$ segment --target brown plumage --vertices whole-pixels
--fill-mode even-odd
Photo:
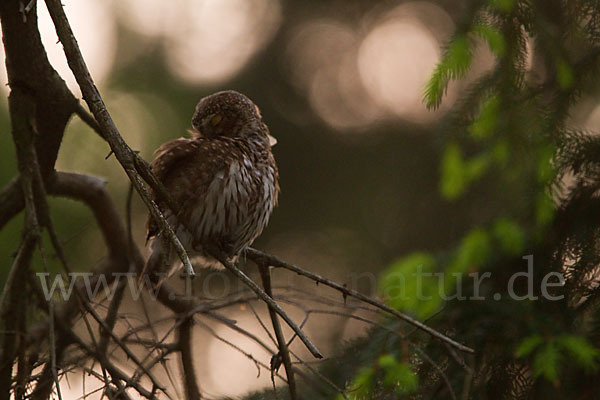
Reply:
[[[219,266],[218,262],[210,257],[204,249],[216,246],[233,260],[259,236],[268,221],[278,196],[278,170],[270,147],[276,142],[270,135],[258,109],[250,99],[236,91],[222,91],[201,99],[196,108],[192,121],[191,138],[179,138],[164,144],[156,150],[156,158],[151,164],[152,171],[163,184],[179,207],[175,216],[153,195],[184,246],[192,256],[201,256],[203,265]],[[162,270],[161,264],[172,264],[176,257],[167,241],[159,231],[151,217],[148,222],[147,239],[154,238],[151,255],[145,269],[148,273]],[[176,221],[185,221],[179,225]],[[188,231],[183,224],[193,231]]]

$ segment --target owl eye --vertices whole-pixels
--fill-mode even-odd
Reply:
[[[219,124],[222,120],[222,116],[219,114],[215,114],[217,115],[212,116],[210,120],[210,124],[213,126],[215,126]]]

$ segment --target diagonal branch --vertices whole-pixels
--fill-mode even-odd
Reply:
[[[76,41],[60,0],[46,0],[47,8],[55,26],[58,37],[63,46],[68,64],[73,73],[82,92],[83,97],[96,120],[112,151],[123,168],[156,222],[172,244],[183,263],[187,274],[193,276],[194,272],[186,251],[162,213],[150,195],[141,177],[136,170],[136,155],[123,139],[115,125],[95,85]]]
[[[364,302],[372,305],[406,322],[461,351],[468,353],[474,353],[473,349],[464,345],[433,329],[419,321],[388,306],[361,293],[343,286],[328,279],[324,278],[317,274],[310,272],[299,267],[281,260],[274,256],[249,247],[246,251],[246,256],[259,265],[269,265],[278,268],[283,268],[304,276],[314,281],[336,289],[345,295],[354,297]]]
[[[268,307],[270,316],[277,341],[279,349],[279,353],[282,357],[288,380],[288,385],[291,400],[295,400],[298,399],[296,384],[288,347],[276,312],[272,307]],[[272,287],[269,266],[267,265],[258,265],[264,289],[267,295],[273,298]]]

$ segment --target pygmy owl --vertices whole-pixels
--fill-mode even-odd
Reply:
[[[235,91],[222,91],[203,98],[198,103],[192,119],[191,138],[179,138],[166,143],[158,148],[151,169],[179,206],[174,215],[161,201],[155,193],[151,193],[184,246],[191,256],[200,257],[202,266],[221,266],[205,249],[217,248],[233,260],[260,235],[267,223],[278,198],[278,171],[271,149],[276,142],[263,122],[259,109],[248,97]],[[148,219],[147,239],[153,238],[152,253],[145,268],[146,272],[159,272],[163,265],[173,265],[176,255],[153,219]]]

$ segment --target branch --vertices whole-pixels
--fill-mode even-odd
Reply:
[[[121,282],[110,302],[108,309],[107,315],[104,321],[107,328],[102,328],[104,329],[108,329],[112,332],[115,326],[118,313],[119,307],[122,301],[124,294],[126,285]],[[108,348],[110,336],[110,334],[102,335],[102,329],[100,331],[101,335],[100,342],[98,348],[100,353],[106,354]]]
[[[106,188],[106,182],[100,178],[88,175],[74,173],[60,172],[56,172],[49,181],[48,186],[48,192],[52,195],[64,197],[81,201],[87,205],[92,211],[102,235],[104,241],[108,248],[110,257],[117,257],[126,261],[128,252],[127,239],[127,234],[121,222],[120,216]],[[133,257],[137,256],[134,252]]]
[[[81,201],[91,208],[109,251],[109,258],[93,271],[93,279],[103,274],[110,278],[114,272],[128,272],[129,268],[127,240],[127,235],[121,223],[119,215],[105,187],[105,182],[98,178],[80,174],[57,172],[48,181],[48,192],[52,195],[62,196]],[[57,318],[69,320],[75,317],[79,311],[79,306],[76,297],[71,297],[68,301],[57,307],[56,312]],[[44,320],[30,328],[29,342],[35,342],[41,340],[48,335],[49,320]],[[143,264],[143,258],[137,247],[131,250],[131,255],[136,265]],[[96,284],[92,279],[91,284]],[[84,284],[78,281],[78,285]]]
[[[151,381],[155,387],[161,389],[159,390],[165,391],[165,389],[143,364],[123,342],[116,335],[110,328],[106,323],[95,311],[87,302],[82,301],[82,303],[85,308],[92,316],[96,321],[102,327],[104,332],[107,333],[124,352],[127,356],[129,360],[130,359],[138,366]]]
[[[274,356],[275,354],[266,344],[255,335],[244,329],[239,327],[225,318],[221,318],[218,314],[207,314],[216,321],[223,324],[228,327],[253,341],[264,349],[270,354]],[[265,364],[258,360],[251,354],[245,351],[236,345],[219,335],[207,324],[198,319],[194,320],[199,324],[214,337],[245,356],[257,365],[268,371],[272,370]],[[287,384],[287,380],[276,372],[273,374],[283,382]]]
[[[32,118],[32,123],[39,134],[35,136],[34,143],[39,159],[42,175],[45,179],[53,170],[67,122],[75,109],[77,101],[68,88],[63,80],[53,68],[48,60],[46,52],[42,43],[37,24],[37,8],[33,7],[28,13],[24,23],[18,8],[24,1],[0,1],[0,16],[2,24],[3,45],[5,49],[8,80],[11,92],[18,90],[35,105],[35,112]],[[6,203],[0,203],[1,213],[5,217]],[[0,222],[5,222],[3,217]]]
[[[89,126],[93,130],[102,138],[106,141],[106,138],[102,130],[92,115],[78,102],[76,107],[75,112],[83,122]]]
[[[144,388],[132,379],[131,379],[122,371],[118,368],[103,354],[96,351],[91,348],[69,330],[68,332],[63,332],[65,336],[70,336],[72,341],[85,351],[85,352],[99,361],[106,369],[114,380],[119,380],[125,382],[127,386],[131,387],[137,391],[142,396],[148,399],[156,399],[156,396],[151,392]]]
[[[296,384],[288,347],[275,310],[269,306],[268,308],[273,327],[278,344],[280,354],[283,360],[288,380],[288,386],[290,393],[290,398],[294,400],[298,399]],[[259,270],[265,292],[269,297],[273,298],[273,295],[271,281],[269,266],[267,265],[259,265]]]
[[[193,360],[193,355],[191,339],[193,323],[193,317],[185,317],[181,324],[178,331],[178,345],[180,353],[185,386],[186,399],[191,400],[200,400],[201,397],[196,378]]]
[[[24,201],[21,182],[19,178],[15,176],[0,192],[0,229],[23,209],[25,204]]]
[[[12,371],[15,359],[19,353],[19,360],[23,362],[22,351],[24,344],[22,339],[25,328],[27,313],[27,304],[24,294],[27,290],[27,280],[35,247],[41,238],[41,234],[35,202],[34,183],[34,165],[37,165],[34,143],[35,131],[34,121],[35,105],[30,96],[23,91],[18,89],[12,91],[9,97],[9,109],[12,125],[12,134],[16,149],[19,173],[22,190],[26,208],[22,239],[17,256],[11,267],[0,301],[0,315],[4,331],[0,361],[0,397],[9,399],[12,380]]]
[[[315,358],[323,358],[323,356],[306,335],[291,319],[272,298],[268,295],[251,279],[243,272],[232,263],[217,249],[212,249],[211,254],[255,293],[256,293],[259,298],[268,304],[269,308],[272,309],[283,318],[286,323],[291,327]]]
[[[283,268],[291,271],[337,290],[345,295],[354,297],[364,302],[372,305],[406,322],[461,351],[468,353],[474,353],[473,349],[462,344],[437,331],[405,314],[401,313],[394,309],[357,291],[347,288],[337,283],[305,270],[297,266],[290,264],[271,255],[249,247],[246,251],[246,256],[259,265],[269,265],[278,268]]]
[[[158,224],[161,230],[171,242],[184,265],[187,274],[194,277],[194,272],[186,251],[154,201],[149,194],[141,177],[136,170],[136,155],[123,139],[115,125],[93,81],[82,55],[64,11],[60,0],[46,0],[47,8],[55,26],[58,38],[63,45],[68,64],[73,73],[82,92],[83,97],[97,122],[111,149],[127,174],[133,185],[147,207],[152,217]]]
[[[130,359],[140,367],[152,382],[154,386],[164,391],[164,389],[153,376],[130,350],[127,346],[122,343],[112,330],[115,320],[117,310],[122,294],[116,296],[111,303],[108,315],[106,321],[102,320],[82,293],[80,285],[74,287],[76,297],[78,297],[82,306],[99,324],[107,337],[111,337]],[[38,207],[40,218],[50,234],[51,240],[57,254],[67,273],[71,273],[71,269],[68,265],[66,257],[57,236],[50,217],[48,205],[46,201],[46,194],[35,158],[33,161],[34,175],[37,179],[38,189]],[[123,265],[129,266],[129,261],[127,244],[125,244],[125,252],[119,255],[121,261]],[[50,331],[52,337],[53,331],[54,317],[51,313],[50,318]],[[99,348],[100,352],[104,352],[108,343],[108,338],[103,343],[102,347]],[[53,364],[55,357],[53,356]]]
[[[84,175],[68,173],[57,173],[49,179],[49,194],[63,196],[82,201],[91,209],[96,219],[109,251],[109,258],[93,271],[91,282],[93,286],[98,276],[104,275],[110,278],[114,272],[125,272],[129,271],[128,250],[125,240],[127,236],[113,202],[106,190],[104,181],[94,177]],[[57,306],[55,312],[56,318],[67,323],[75,318],[81,310],[79,306],[77,296],[73,296],[67,301]],[[48,336],[51,321],[47,318],[30,327],[27,337],[27,343],[32,344],[38,343]],[[131,248],[131,255],[136,265],[143,264],[143,259],[137,248]],[[57,355],[61,354],[64,341],[57,343]],[[78,282],[80,290],[83,282]]]

